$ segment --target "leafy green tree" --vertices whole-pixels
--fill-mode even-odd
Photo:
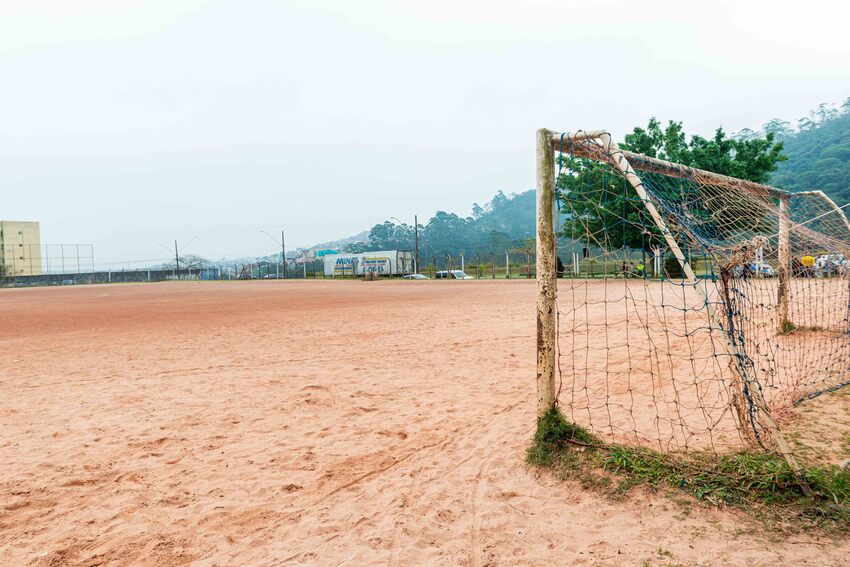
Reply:
[[[469,244],[470,228],[470,223],[466,218],[460,217],[456,214],[442,211],[437,211],[424,228],[424,239],[426,252],[431,255],[444,254],[456,255],[462,253],[465,245]]]
[[[534,236],[535,216],[535,192],[532,190],[508,195],[499,190],[490,201],[482,206],[474,204],[471,217],[463,217],[456,214],[439,211],[424,225],[419,226],[420,257],[424,260],[434,256],[441,258],[447,255],[457,257],[463,254],[470,258],[476,255],[486,258],[492,253],[502,253],[507,249]],[[355,248],[344,249],[349,252],[399,248],[412,250],[416,244],[414,226],[387,221],[373,226],[369,233],[369,241]]]
[[[797,124],[799,131],[803,132],[812,130],[816,127],[816,123],[812,119],[808,117],[803,117],[797,120]]]
[[[660,242],[660,235],[652,223],[647,220],[644,206],[621,176],[612,173],[608,165],[574,157],[571,162],[562,162],[562,168],[567,171],[558,178],[558,189],[572,206],[565,228],[567,235],[584,235],[585,240],[608,249],[626,247],[649,250]],[[634,152],[721,174],[762,183],[766,182],[779,163],[786,159],[783,153],[783,143],[776,140],[775,134],[769,133],[764,136],[748,135],[739,139],[729,138],[722,128],[718,128],[711,139],[693,135],[688,141],[681,122],[669,121],[664,129],[656,118],[651,118],[646,128],[636,128],[626,136],[621,147]],[[656,174],[644,174],[648,179]]]
[[[371,228],[369,235],[369,248],[372,250],[388,250],[395,249],[408,250],[413,248],[415,237],[413,227],[403,224],[396,224],[390,221],[386,221]]]
[[[841,206],[850,201],[850,97],[840,107],[838,111],[832,112],[821,108],[826,105],[819,105],[818,109],[809,114],[822,121],[816,123],[809,117],[800,119],[808,124],[798,132],[783,138],[789,160],[781,165],[771,178],[771,182],[791,191],[822,190]]]
[[[371,250],[375,250],[378,248],[372,248],[368,243],[362,242],[351,242],[346,244],[342,247],[341,252],[348,254],[357,254],[370,251]]]
[[[837,117],[839,112],[834,106],[827,103],[820,103],[816,109],[812,113],[815,118],[815,122],[818,124],[824,123]]]
[[[761,134],[749,128],[743,128],[732,136],[734,140],[741,140],[746,141],[755,139],[760,137]]]
[[[645,228],[644,208],[631,187],[627,186],[623,177],[613,172],[610,166],[590,159],[574,158],[563,158],[560,164],[562,172],[556,182],[556,190],[567,204],[562,232],[563,237],[581,241],[590,246],[598,246],[608,250],[619,249],[623,247],[650,250],[658,239]]]
[[[481,218],[485,213],[484,209],[477,203],[473,203],[472,210],[472,214],[473,218],[477,220]]]
[[[686,138],[681,122],[669,121],[667,127],[662,130],[660,122],[654,117],[649,120],[647,128],[643,129],[639,127],[634,128],[632,132],[626,135],[621,147],[626,150],[669,161],[689,165],[690,163],[690,155]]]
[[[782,120],[778,118],[774,118],[761,127],[765,134],[774,134],[777,139],[786,137],[791,135],[794,133],[794,129],[789,122]]]
[[[198,269],[211,266],[211,262],[205,258],[194,254],[179,255],[179,269]],[[162,266],[163,269],[175,269],[177,266],[176,260],[163,263]]]

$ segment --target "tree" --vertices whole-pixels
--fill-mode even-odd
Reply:
[[[815,128],[816,124],[813,120],[808,117],[803,117],[798,119],[797,123],[799,131],[803,132],[811,130]]]
[[[473,219],[477,220],[481,218],[485,213],[484,209],[477,203],[473,203],[472,210],[472,215]]]
[[[841,106],[841,112],[826,112],[812,111],[811,115],[820,120],[819,113],[825,119],[815,125],[808,117],[809,124],[798,132],[783,139],[790,159],[781,165],[771,178],[773,183],[788,190],[801,191],[818,189],[823,191],[841,206],[850,200],[850,97]]]
[[[388,220],[384,222],[373,226],[369,233],[369,246],[374,250],[388,249],[393,238],[394,230],[393,231],[394,224]]]
[[[660,236],[656,227],[645,218],[645,207],[620,175],[612,175],[609,165],[581,158],[562,158],[562,169],[566,171],[557,180],[557,189],[569,202],[572,208],[564,228],[565,236],[576,235],[608,249],[626,247],[649,250],[658,244]],[[721,127],[717,129],[711,139],[695,135],[688,141],[681,122],[669,121],[663,131],[657,119],[651,118],[646,129],[636,128],[626,136],[622,147],[627,150],[713,172],[765,184],[778,164],[787,159],[783,152],[783,143],[775,140],[775,133],[767,133],[763,138],[753,133],[742,139],[729,138]],[[716,222],[720,225],[725,224],[725,219],[715,214]],[[647,179],[658,174],[645,174]],[[751,222],[759,222],[760,218],[752,218]]]
[[[470,221],[455,214],[438,210],[424,227],[424,241],[427,254],[446,254],[457,255],[464,252],[465,247],[469,245],[471,240]]]
[[[406,224],[396,224],[390,221],[386,221],[383,223],[374,225],[370,231],[369,236],[369,247],[373,250],[387,250],[394,249],[407,250],[412,249],[415,245],[415,237],[414,228]]]
[[[364,242],[351,242],[343,245],[341,252],[348,254],[357,254],[369,251],[371,248],[368,243]]]
[[[762,126],[762,129],[765,134],[774,134],[777,138],[781,138],[793,135],[794,131],[790,123],[778,118],[774,118]]]
[[[508,248],[534,236],[536,195],[534,190],[507,195],[501,189],[485,205],[473,204],[471,217],[465,217],[443,211],[437,211],[427,223],[419,226],[419,240],[420,258],[449,255],[457,257],[463,254],[469,257],[476,255],[484,257],[491,253],[502,253]],[[415,228],[411,225],[394,223],[389,220],[375,225],[370,229],[367,243],[359,243],[342,249],[347,253],[399,248],[412,251],[415,246]]]
[[[669,121],[667,126],[663,131],[657,119],[653,117],[649,121],[646,131],[639,127],[634,128],[632,132],[626,135],[620,147],[630,151],[661,159],[686,165],[690,165],[690,156],[685,134],[681,122]]]
[[[744,128],[733,134],[732,138],[736,140],[749,141],[760,137],[760,133],[756,132],[749,128]]]
[[[818,125],[838,117],[838,110],[835,109],[833,105],[825,103],[820,103],[816,109],[812,113],[815,117],[815,121]]]
[[[509,201],[508,197],[504,194],[502,190],[498,190],[497,192],[491,200],[485,207],[488,212],[492,212],[501,208],[506,205]]]
[[[187,254],[179,256],[179,269],[198,269],[210,266],[211,262],[205,258],[194,254]],[[163,264],[163,269],[177,269],[176,261],[170,261]]]
[[[658,239],[645,229],[643,205],[621,176],[612,174],[610,166],[590,159],[574,158],[563,158],[561,165],[563,172],[556,181],[556,190],[568,204],[562,235],[571,239],[584,241],[585,245],[598,246],[610,251],[625,247],[650,250]]]

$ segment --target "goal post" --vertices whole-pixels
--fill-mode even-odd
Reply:
[[[789,216],[790,212],[790,196],[781,196],[779,200],[778,215],[779,224],[778,239],[778,258],[777,275],[778,279],[777,298],[777,332],[781,334],[787,332],[793,328],[793,324],[789,317],[790,285],[790,235],[791,229]]]
[[[536,202],[536,262],[537,296],[537,417],[541,417],[555,405],[556,317],[555,297],[556,293],[556,243],[554,227],[555,203],[555,167],[554,154],[551,144],[551,132],[541,128],[537,133],[537,154],[536,177],[537,181]]]
[[[536,252],[537,310],[536,318],[537,338],[537,379],[536,383],[537,399],[537,418],[543,417],[554,405],[556,400],[555,374],[557,333],[556,328],[556,280],[557,272],[555,232],[554,228],[555,210],[555,152],[553,148],[553,136],[559,136],[559,143],[563,141],[563,135],[571,140],[592,139],[605,133],[601,131],[579,132],[572,134],[557,135],[546,129],[538,129],[536,135]]]
[[[795,195],[773,187],[702,170],[620,149],[605,130],[562,133],[540,128],[537,132],[537,418],[557,405],[562,389],[570,399],[561,405],[592,430],[602,430],[615,440],[627,438],[638,444],[654,443],[665,448],[720,447],[735,433],[747,444],[757,444],[782,455],[794,471],[800,470],[793,453],[772,413],[779,406],[847,383],[847,362],[828,354],[820,366],[805,356],[787,363],[804,339],[788,336],[797,316],[818,333],[817,340],[824,353],[837,346],[849,353],[846,308],[846,278],[825,283],[821,288],[794,279],[793,252],[850,250],[850,224],[839,208],[814,195],[819,207],[840,214],[847,237],[802,219],[815,201],[795,205]],[[558,237],[568,245],[562,284],[568,288],[559,311]],[[812,318],[832,310],[838,315],[813,325]],[[796,301],[817,302],[817,309],[800,308]],[[564,220],[565,229],[557,233],[555,218]],[[644,264],[651,256],[652,271]]]
[[[820,214],[812,216],[809,221],[823,218],[828,216],[837,219],[847,230],[848,237],[850,234],[850,223],[843,209],[837,205],[834,201],[821,190],[812,190],[808,191],[801,191],[794,194],[797,197],[813,197],[820,201],[825,208],[824,212]]]

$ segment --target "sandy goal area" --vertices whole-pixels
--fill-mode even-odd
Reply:
[[[680,504],[640,491],[617,503],[527,467],[523,459],[534,425],[534,281],[255,282],[200,282],[0,290],[0,541],[1,565],[641,565],[837,565],[847,561],[850,542],[815,541],[805,534],[787,538],[759,532],[742,513]]]

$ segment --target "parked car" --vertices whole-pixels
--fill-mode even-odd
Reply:
[[[776,277],[776,271],[766,262],[749,262],[737,265],[733,271],[734,277],[753,277],[757,276],[764,277]]]
[[[405,275],[404,274],[403,279],[414,280],[425,280],[429,279],[427,275],[420,274],[416,273],[418,274],[411,274]]]
[[[827,254],[819,256],[815,261],[814,268],[815,276],[820,277],[829,276],[843,273],[847,264],[847,260],[843,254]]]
[[[435,279],[448,279],[469,280],[474,279],[473,277],[468,275],[462,270],[453,270],[449,271],[439,271],[435,273]]]
[[[769,263],[761,261],[763,262],[757,262],[752,264],[752,268],[755,273],[760,274],[764,277],[774,277],[777,275],[775,271]]]

